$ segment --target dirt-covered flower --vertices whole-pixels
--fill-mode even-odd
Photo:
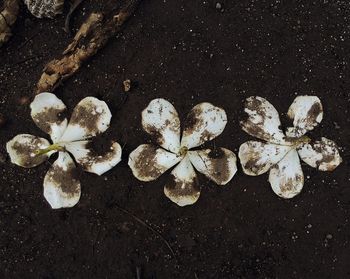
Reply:
[[[109,150],[103,154],[97,154],[92,147],[92,138],[108,129],[112,115],[106,103],[93,97],[87,97],[80,101],[74,109],[71,117],[69,123],[66,117],[66,105],[52,93],[41,93],[35,97],[30,106],[31,110],[31,116],[37,126],[51,137],[51,142],[43,138],[27,134],[19,134],[7,143],[7,152],[9,153],[12,163],[27,168],[32,168],[42,163],[50,157],[54,153],[58,152],[58,157],[45,176],[43,185],[45,198],[54,209],[65,207],[72,207],[79,201],[81,193],[81,188],[75,165],[71,155],[75,158],[75,161],[81,165],[85,171],[94,173],[100,175],[114,167],[121,159],[121,147],[117,142],[113,142]]]
[[[312,130],[323,120],[323,108],[320,99],[315,96],[298,96],[289,108],[288,112],[288,116],[293,122],[293,127],[287,128],[285,135],[280,128],[281,124],[278,113],[274,107],[266,99],[256,96],[248,97],[245,104],[245,111],[248,115],[247,119],[241,122],[242,129],[250,135],[265,141],[266,142],[254,141],[248,141],[241,145],[239,151],[239,156],[244,172],[249,175],[256,176],[264,173],[270,170],[269,181],[274,192],[281,197],[286,198],[291,198],[301,192],[304,184],[304,177],[300,162],[299,157],[307,164],[322,171],[333,171],[342,161],[337,146],[332,140],[322,137],[320,141],[313,141],[304,134]]]
[[[172,171],[169,179],[164,188],[165,195],[172,201],[181,206],[189,205],[195,203],[198,199],[200,194],[200,190],[195,169],[200,172],[219,185],[224,185],[228,183],[237,171],[235,154],[230,150],[223,148],[196,150],[191,150],[219,136],[223,131],[227,122],[227,117],[224,110],[209,103],[201,103],[195,106],[187,116],[181,138],[180,120],[177,112],[172,104],[163,99],[153,99],[142,113],[142,123],[143,129],[153,137],[161,147],[158,147],[151,144],[142,144],[131,153],[129,157],[129,165],[135,177],[142,181],[153,181],[170,168],[178,164]]]

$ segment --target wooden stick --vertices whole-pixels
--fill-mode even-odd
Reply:
[[[65,80],[76,73],[81,68],[82,64],[96,54],[98,50],[102,48],[108,41],[108,39],[116,35],[122,28],[127,19],[133,14],[141,0],[130,0],[128,3],[117,10],[107,14],[102,12],[92,13],[82,25],[76,34],[71,44],[64,50],[62,58],[50,61],[45,67],[41,77],[37,84],[35,92],[37,94],[43,92],[52,92]]]

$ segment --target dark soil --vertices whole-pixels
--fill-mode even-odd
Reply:
[[[25,170],[10,163],[5,150],[5,143],[20,132],[46,137],[35,125],[31,118],[27,98],[32,96],[33,89],[45,64],[59,55],[71,39],[63,30],[64,15],[48,21],[36,19],[23,8],[10,42],[0,50],[0,109],[7,122],[0,129],[0,274],[0,278],[136,278],[139,271],[143,278],[350,278],[350,183],[349,179],[350,139],[350,5],[348,1],[234,1],[222,0],[220,10],[215,0],[188,1],[151,1],[145,0],[120,35],[112,40],[75,76],[63,84],[56,92],[71,111],[84,96],[95,96],[106,101],[113,112],[111,127],[102,136],[104,140],[116,139],[123,147],[123,161],[101,177],[87,173],[81,174],[82,196],[78,205],[71,209],[51,210],[43,195],[43,178],[55,158],[35,168]],[[163,189],[168,173],[151,183],[144,183],[135,179],[127,165],[128,154],[139,145],[151,140],[141,128],[141,112],[150,100],[157,97],[166,98],[174,104],[183,120],[194,105],[206,100],[227,110],[229,122],[223,134],[207,145],[227,148],[237,152],[240,144],[251,138],[239,128],[244,98],[254,95],[265,97],[280,111],[283,124],[287,123],[286,112],[296,95],[314,94],[321,98],[325,111],[324,121],[309,135],[316,140],[323,136],[338,142],[344,161],[333,173],[321,172],[303,164],[306,180],[303,192],[292,200],[282,200],[273,193],[267,181],[267,174],[256,177],[245,176],[241,169],[228,185],[220,187],[200,176],[202,190],[199,202],[181,209],[164,196]],[[100,1],[85,0],[73,17],[72,24],[75,30],[91,11],[104,4]],[[175,259],[162,239],[118,207],[124,208],[162,234],[177,255]],[[132,81],[131,92],[123,93],[123,82],[126,78]]]

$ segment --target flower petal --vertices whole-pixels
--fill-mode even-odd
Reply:
[[[47,148],[50,144],[46,139],[38,137],[28,134],[20,134],[16,136],[6,144],[7,151],[10,157],[12,163],[27,168],[31,168],[36,166],[44,162],[52,153],[41,154],[37,154],[36,151]]]
[[[56,143],[61,137],[67,126],[67,120],[65,116],[66,110],[66,106],[61,100],[57,98],[55,94],[46,92],[36,95],[33,101],[30,105],[31,111],[31,116],[36,125],[43,131],[50,135],[53,142]]]
[[[196,174],[188,156],[186,156],[174,169],[171,173],[171,177],[168,183],[165,185],[164,190],[165,195],[172,201],[180,206],[184,206],[189,205],[195,203],[198,199],[200,194],[200,190]]]
[[[244,121],[241,122],[242,129],[250,135],[266,141],[272,143],[281,144],[285,143],[285,136],[282,131],[279,127],[281,124],[278,113],[274,106],[265,99],[261,97],[257,96],[252,96],[246,99],[244,111],[248,114],[248,118]]]
[[[298,147],[298,152],[302,160],[306,163],[312,167],[317,168],[322,171],[332,171],[343,161],[339,153],[338,148],[334,141],[330,140],[326,138],[322,137],[320,141],[316,141],[312,144],[305,144],[299,148]]]
[[[287,153],[287,152],[291,150],[291,146],[287,146],[265,143],[257,141],[247,141],[240,146],[238,155],[243,169],[244,173],[248,175],[255,176],[260,175],[268,171],[273,165],[278,163]]]
[[[78,103],[73,112],[69,123],[67,128],[64,133],[60,141],[74,141],[86,139],[96,136],[98,134],[102,133],[108,129],[112,115],[106,103],[97,99],[93,97],[86,97]]]
[[[316,96],[297,96],[293,102],[288,111],[288,115],[293,121],[294,127],[287,128],[287,136],[292,137],[299,137],[303,135],[308,131],[312,130],[322,121],[323,117],[323,108],[320,99]]]
[[[69,154],[65,152],[59,152],[59,156],[47,173],[44,179],[44,196],[52,208],[55,209],[68,207],[72,207],[77,204],[80,198],[81,194],[81,188],[79,180],[77,176],[76,169],[75,165]]]
[[[185,122],[185,126],[182,137],[181,146],[186,146],[188,149],[199,146],[204,143],[213,139],[220,135],[223,131],[227,123],[227,116],[225,111],[221,108],[215,106],[209,103],[200,103],[193,108],[188,115]]]
[[[143,144],[130,153],[128,163],[133,173],[136,178],[142,181],[152,181],[156,179],[167,170],[172,167],[180,161],[181,157],[178,156],[163,149],[150,144]]]
[[[227,149],[223,148],[219,148],[215,150],[208,149],[196,151],[189,151],[188,154],[191,162],[195,168],[197,170],[219,185],[224,185],[228,183],[233,177],[237,170],[236,159],[235,154],[231,151]]]
[[[97,153],[92,147],[90,141],[79,141],[75,142],[70,142],[65,144],[66,150],[72,154],[77,162],[83,167],[85,171],[93,173],[100,175],[108,171],[118,164],[121,160],[122,150],[120,146],[117,142],[113,142],[108,151],[103,154]]]
[[[143,110],[142,115],[142,125],[145,131],[151,135],[155,137],[155,139],[160,146],[174,153],[178,153],[180,146],[180,122],[177,111],[171,103],[164,99],[159,98],[151,101],[147,107]]]
[[[296,150],[293,149],[287,153],[287,154],[280,162],[272,167],[270,171],[269,177],[269,181],[271,185],[273,191],[279,196],[287,199],[292,198],[301,192],[304,182],[304,176],[302,171],[298,154]]]

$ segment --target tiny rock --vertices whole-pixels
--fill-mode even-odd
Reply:
[[[215,7],[216,7],[217,10],[221,10],[222,8],[222,7],[221,3],[217,2]]]
[[[128,80],[123,81],[124,90],[125,92],[129,92],[131,88],[131,83],[130,79],[126,79]]]
[[[29,104],[30,100],[31,99],[27,96],[23,96],[18,99],[18,103],[21,105],[25,105]]]

